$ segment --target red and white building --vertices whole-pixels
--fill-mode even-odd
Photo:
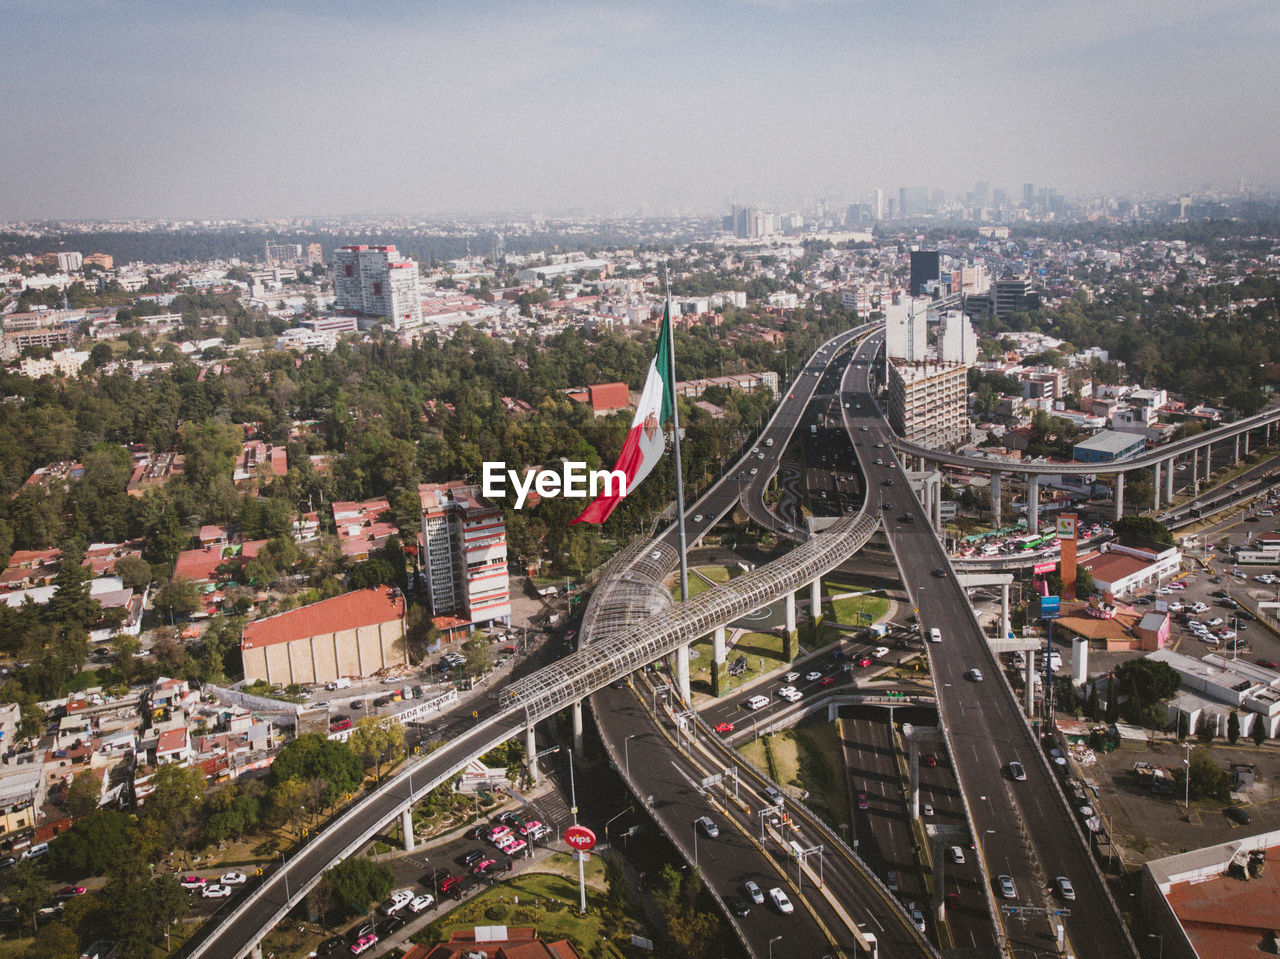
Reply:
[[[480,488],[457,481],[445,484],[421,484],[419,490],[422,512],[421,567],[428,589],[433,616],[458,616],[477,626],[510,621],[511,609],[505,525],[501,509],[480,495]]]
[[[395,246],[377,246],[355,245],[342,247],[334,251],[333,271],[335,306],[337,311],[386,318],[396,330],[422,325],[423,320],[418,264],[401,254]]]

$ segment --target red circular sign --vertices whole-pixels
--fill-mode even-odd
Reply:
[[[584,826],[574,825],[568,827],[563,834],[564,841],[573,848],[580,851],[587,851],[593,848],[596,843],[596,837],[593,831]]]

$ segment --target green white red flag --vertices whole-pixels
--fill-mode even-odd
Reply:
[[[671,419],[675,406],[675,394],[671,355],[671,322],[668,304],[663,317],[656,354],[651,364],[631,426],[614,469],[627,475],[626,491],[629,492],[651,472],[663,454],[665,447],[664,429]],[[623,497],[608,486],[573,522],[604,523]]]

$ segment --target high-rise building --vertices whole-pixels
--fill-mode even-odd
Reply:
[[[903,218],[927,214],[929,211],[927,187],[899,188],[899,206],[898,215]]]
[[[1028,277],[1008,277],[995,281],[990,295],[995,316],[1002,317],[1017,312],[1026,312],[1039,307],[1039,295],[1034,290]]]
[[[908,291],[910,296],[915,297],[926,295],[926,288],[928,283],[932,282],[936,284],[940,280],[941,272],[941,264],[940,253],[935,250],[911,250],[910,255],[910,278]]]
[[[57,268],[60,272],[72,272],[81,269],[83,264],[83,258],[81,253],[73,251],[65,251],[56,253]]]
[[[296,266],[302,262],[303,248],[301,244],[287,243],[277,243],[267,240],[265,244],[265,259],[268,266]]]
[[[948,311],[941,316],[938,337],[938,354],[943,363],[974,364],[977,360],[977,337],[968,316],[960,311]]]
[[[885,305],[882,299],[882,308],[886,316],[886,330],[885,349],[887,358],[907,362],[916,362],[924,359],[927,345],[927,318],[923,302],[917,311],[909,297],[904,297],[901,302]]]
[[[323,257],[321,244],[317,243],[312,243],[307,245],[306,250],[306,263],[310,266],[318,265],[323,263]]]
[[[444,484],[421,484],[419,490],[422,513],[421,566],[426,582],[433,616],[455,616],[478,627],[498,621],[509,623],[511,612],[505,526],[501,509],[482,496],[478,487],[456,481]]]
[[[881,189],[874,190],[873,205],[873,218],[878,221],[884,220],[888,216],[887,198],[885,190]]]
[[[890,359],[888,366],[888,388],[887,411],[890,422],[899,435],[908,441],[936,448],[953,446],[968,440],[970,429],[967,415],[968,367],[962,364],[906,363]]]
[[[420,325],[422,321],[421,297],[417,264],[403,257],[395,246],[371,246],[343,246],[334,252],[333,275],[335,294],[335,308],[339,311],[382,317],[390,321],[396,330]]]

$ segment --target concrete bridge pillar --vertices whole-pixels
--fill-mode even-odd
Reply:
[[[936,922],[945,921],[946,916],[945,895],[945,880],[947,857],[945,843],[939,836],[930,837],[931,855],[933,874],[932,912]]]
[[[1246,457],[1250,454],[1250,432],[1246,431],[1242,436],[1243,442],[1243,452]]]
[[[1010,584],[1006,583],[1001,585],[1001,617],[1000,622],[1001,626],[1000,639],[1004,640],[1008,638],[1010,631]]]
[[[993,515],[993,528],[999,528],[1001,524],[1001,475],[999,471],[992,471],[990,484],[991,507]]]
[[[1238,463],[1241,455],[1240,448],[1241,448],[1240,435],[1234,436],[1234,441],[1233,464]]]
[[[783,654],[784,660],[791,661],[795,655],[796,623],[796,610],[795,593],[788,591],[785,597],[784,643]]]
[[[1035,650],[1025,650],[1024,654],[1026,663],[1025,682],[1024,705],[1025,712],[1028,718],[1034,718],[1034,682],[1036,673],[1035,666]]]
[[[415,845],[412,817],[412,805],[401,811],[401,827],[403,842],[403,847],[405,852],[413,852]]]
[[[251,959],[263,959],[263,950],[260,942],[252,945],[249,955]]]
[[[1034,533],[1038,531],[1039,525],[1039,477],[1035,474],[1027,474],[1028,514],[1027,520],[1028,524],[1027,529],[1028,533]]]
[[[726,627],[721,626],[716,628],[713,634],[713,660],[711,668],[712,674],[712,695],[717,697],[723,694],[724,676],[724,666],[726,659],[727,634]]]
[[[1165,475],[1165,497],[1166,503],[1171,503],[1174,495],[1174,477],[1176,466],[1173,457],[1167,461]]]
[[[941,472],[936,471],[931,474],[934,491],[932,506],[932,519],[933,527],[936,533],[941,533],[943,528],[941,512],[942,492]]]
[[[583,727],[582,704],[581,700],[573,703],[571,709],[571,717],[572,733],[574,744],[574,749],[579,755],[583,755]]]
[[[1114,495],[1114,519],[1118,520],[1123,517],[1124,499],[1124,472],[1119,472],[1115,474]]]
[[[535,726],[531,725],[526,728],[525,737],[526,755],[527,759],[526,763],[531,781],[537,784],[539,776],[536,761],[536,747]]]
[[[810,610],[812,619],[815,629],[819,624],[822,618],[821,591],[821,577],[813,579],[809,586]]]
[[[683,704],[688,705],[690,701],[690,671],[689,648],[687,644],[678,648],[674,654],[674,677],[678,696]]]
[[[1161,504],[1161,491],[1162,465],[1160,461],[1153,465],[1153,500],[1152,509],[1158,511]]]
[[[1212,471],[1212,442],[1208,442],[1204,448],[1204,467],[1203,478],[1206,482],[1211,479]]]

